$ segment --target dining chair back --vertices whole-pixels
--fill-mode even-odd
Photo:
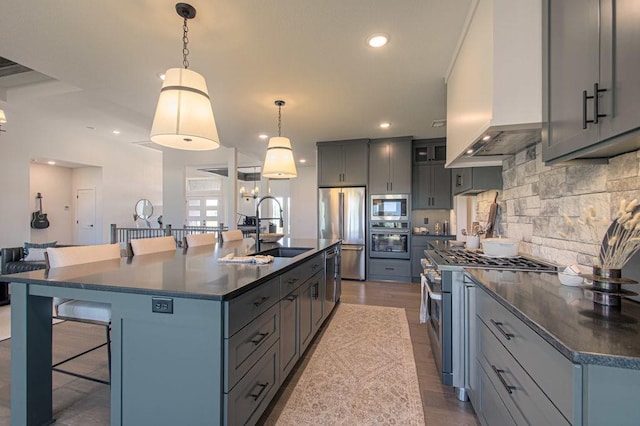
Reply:
[[[243,234],[241,230],[231,230],[222,233],[222,238],[223,242],[230,241],[242,240],[243,238]]]
[[[161,252],[167,251],[176,250],[176,243],[173,236],[166,236],[164,237],[133,239],[130,241],[131,251],[134,256]]]
[[[206,245],[216,245],[216,235],[212,233],[202,233],[200,234],[187,234],[185,237],[185,245],[188,249],[188,247],[194,247]]]

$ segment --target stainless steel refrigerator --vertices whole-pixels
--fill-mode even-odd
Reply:
[[[322,239],[342,239],[342,279],[365,280],[365,263],[366,196],[364,187],[349,187],[347,188],[319,188],[319,216],[318,221],[319,229],[318,236]]]

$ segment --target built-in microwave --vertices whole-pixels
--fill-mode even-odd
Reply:
[[[409,194],[397,194],[393,195],[389,194],[383,194],[381,195],[372,195],[370,210],[371,220],[382,220],[405,221],[409,220],[410,209],[409,204]]]

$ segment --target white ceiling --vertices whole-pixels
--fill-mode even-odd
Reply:
[[[417,138],[443,137],[446,130],[431,128],[432,121],[445,118],[445,79],[472,0],[200,0],[190,2],[197,10],[197,17],[189,22],[190,68],[206,76],[222,146],[235,147],[254,163],[265,155],[266,142],[258,138],[259,133],[277,133],[277,108],[273,103],[277,98],[287,101],[282,111],[282,135],[291,138],[296,158],[315,163],[315,141],[412,135]],[[0,4],[0,55],[55,79],[47,83],[34,76],[0,78],[0,107],[6,110],[9,120],[13,108],[22,112],[54,115],[72,128],[95,127],[96,131],[109,132],[117,127],[121,132],[117,139],[133,144],[147,141],[161,82],[157,75],[169,68],[182,66],[182,20],[176,13],[174,0],[86,1],[3,0]],[[367,37],[376,31],[390,34],[390,45],[376,51],[364,44]],[[382,121],[390,121],[391,128],[384,130],[376,126]]]

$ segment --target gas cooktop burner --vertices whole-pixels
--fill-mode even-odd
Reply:
[[[460,250],[449,249],[451,250],[437,250],[436,252],[442,258],[443,264],[467,267],[484,267],[494,269],[528,270],[545,271],[557,271],[556,266],[534,259],[522,256],[510,257],[489,257],[480,252],[460,249]]]

